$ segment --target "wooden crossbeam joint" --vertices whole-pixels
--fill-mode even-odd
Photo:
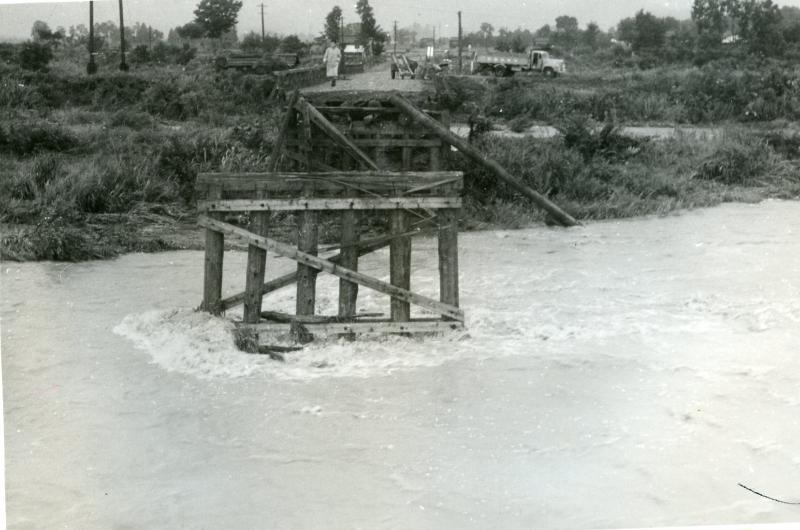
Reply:
[[[464,322],[464,314],[462,310],[449,304],[445,304],[419,294],[392,285],[372,277],[348,269],[324,259],[300,251],[291,246],[274,240],[270,238],[254,234],[245,229],[202,215],[197,219],[201,227],[244,238],[250,244],[271,251],[300,263],[351,281],[395,298],[424,308],[460,322]]]

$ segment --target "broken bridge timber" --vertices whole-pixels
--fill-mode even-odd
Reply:
[[[463,328],[464,312],[459,308],[457,215],[461,205],[462,173],[440,170],[450,147],[425,128],[417,126],[397,108],[370,100],[366,106],[314,106],[294,91],[266,173],[202,173],[197,180],[199,223],[206,231],[206,244],[202,309],[217,315],[241,303],[245,307],[240,328],[255,331],[258,336],[293,331],[299,323],[311,334],[344,335],[396,333],[432,333]],[[439,278],[439,300],[411,291],[411,237],[419,232],[419,226],[438,236]],[[248,245],[245,292],[222,298],[222,271],[225,236],[242,238]],[[338,315],[332,316],[316,315],[316,278],[321,271],[340,277]],[[285,315],[262,310],[264,294],[296,282],[296,315]],[[359,285],[391,297],[389,318],[363,315],[356,310]],[[340,254],[327,258],[319,257],[318,230],[321,217],[338,218]],[[389,246],[389,283],[358,271],[358,257]],[[297,236],[295,244],[279,241],[270,231],[270,212],[293,212],[297,220]],[[265,282],[267,253],[283,256],[297,262],[297,271]],[[387,235],[365,239],[361,237],[367,221],[387,226]],[[227,218],[245,213],[251,218],[247,229],[229,222]],[[436,111],[424,111],[433,119],[447,125],[447,113]],[[411,318],[411,305],[421,307],[427,314],[425,318]]]

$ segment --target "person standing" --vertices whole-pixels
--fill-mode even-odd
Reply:
[[[330,41],[329,44],[324,53],[323,62],[326,66],[326,76],[331,79],[331,85],[333,88],[336,84],[336,80],[338,76],[338,72],[341,59],[341,52],[335,41]]]

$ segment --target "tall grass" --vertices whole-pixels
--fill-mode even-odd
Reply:
[[[615,218],[649,214],[660,214],[679,209],[713,205],[725,200],[740,199],[752,200],[765,196],[800,197],[800,173],[795,165],[777,153],[759,135],[738,131],[731,131],[714,140],[702,143],[687,135],[656,141],[626,138],[610,126],[599,128],[589,123],[573,123],[563,126],[564,136],[544,140],[490,137],[480,138],[478,147],[531,187],[551,199],[579,219]],[[461,162],[458,167],[465,172],[465,193],[469,211],[481,222],[514,226],[507,218],[517,215],[525,222],[534,218],[521,214],[533,209],[526,199],[479,167]]]
[[[584,74],[571,72],[554,81],[535,76],[520,76],[500,81],[483,99],[487,99],[486,112],[492,116],[510,119],[521,116],[549,123],[578,115],[602,121],[612,115],[625,122],[706,123],[725,121],[748,122],[763,122],[781,118],[795,120],[800,118],[800,68],[790,63],[755,59],[738,61],[717,60],[700,67],[666,67],[644,71],[609,70],[604,75],[595,71]]]

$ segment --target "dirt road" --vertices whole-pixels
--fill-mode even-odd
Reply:
[[[418,79],[406,79],[402,81],[399,77],[392,81],[388,63],[373,67],[364,73],[348,74],[345,79],[338,79],[335,87],[331,87],[329,80],[322,84],[301,89],[301,93],[308,94],[334,92],[367,91],[386,92],[394,90],[399,90],[403,92],[423,92],[426,86],[426,82]]]

